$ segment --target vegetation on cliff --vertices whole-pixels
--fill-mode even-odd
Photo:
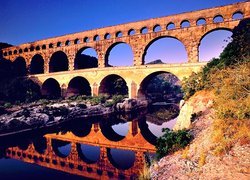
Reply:
[[[242,143],[250,143],[250,121],[249,123],[250,115],[250,19],[246,19],[241,21],[237,27],[233,31],[232,40],[224,50],[218,59],[214,59],[206,65],[200,73],[194,74],[183,83],[183,88],[186,100],[197,91],[204,89],[214,92],[215,95],[213,108],[216,113],[215,121],[213,125],[214,128],[213,137],[215,145],[214,150],[216,154],[229,151],[233,145],[239,141]]]

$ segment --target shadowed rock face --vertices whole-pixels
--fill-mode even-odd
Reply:
[[[180,104],[181,107],[179,116],[177,117],[177,121],[173,129],[173,130],[177,131],[178,130],[187,129],[189,128],[191,124],[193,119],[197,117],[203,112],[212,107],[213,101],[211,98],[204,98],[203,95],[205,93],[201,93],[192,97],[186,102],[181,101]],[[205,95],[204,95],[205,97],[207,96]]]

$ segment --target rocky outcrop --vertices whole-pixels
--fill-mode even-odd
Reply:
[[[84,104],[68,103],[55,103],[50,105],[25,105],[21,107],[16,108],[14,112],[10,112],[6,114],[0,115],[0,136],[8,135],[14,133],[16,133],[20,131],[29,130],[37,128],[46,127],[56,125],[70,120],[84,117],[99,116],[109,114],[113,112],[112,108],[101,106],[103,105],[97,105],[88,107]]]
[[[119,112],[129,112],[133,110],[136,110],[142,108],[146,108],[148,105],[148,101],[146,100],[139,100],[126,98],[121,102],[116,104],[115,107],[116,111]]]
[[[184,100],[180,101],[180,112],[178,118],[177,116],[177,121],[173,129],[173,130],[178,131],[176,130],[188,129],[190,126],[192,121],[198,116],[202,113],[204,112],[212,106],[213,102],[212,98],[212,94],[204,91],[205,92],[199,92],[201,93],[195,95],[185,102]]]
[[[192,104],[193,108],[192,114],[197,113],[191,116],[191,125],[190,132],[194,138],[190,144],[186,148],[164,157],[158,162],[151,166],[150,171],[151,175],[151,179],[188,179],[196,180],[199,179],[250,179],[250,147],[249,143],[245,143],[241,144],[240,142],[233,144],[231,149],[226,154],[216,155],[214,152],[214,148],[218,145],[213,143],[214,129],[213,123],[217,120],[215,118],[215,113],[211,105],[213,97],[213,94],[204,91],[196,94],[185,103],[190,107]]]
[[[37,128],[53,126],[71,120],[96,116],[102,116],[111,114],[117,112],[126,112],[130,111],[135,110],[142,107],[147,107],[147,103],[144,101],[139,101],[134,99],[130,99],[126,98],[120,103],[115,106],[118,108],[110,107],[106,107],[105,104],[92,105],[89,103],[84,104],[80,102],[56,102],[46,105],[39,103],[26,104],[21,106],[17,106],[12,108],[10,112],[4,112],[0,117],[0,137],[21,131],[25,130],[29,130]]]

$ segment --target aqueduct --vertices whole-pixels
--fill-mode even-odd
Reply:
[[[250,2],[248,1],[229,5],[163,17],[146,20],[107,27],[51,38],[37,41],[3,49],[3,57],[19,64],[19,68],[23,67],[24,69],[29,67],[30,77],[40,85],[43,93],[51,93],[51,89],[59,89],[56,93],[65,96],[69,93],[84,91],[84,94],[98,95],[100,91],[101,81],[106,77],[113,75],[123,78],[127,85],[129,97],[137,97],[142,80],[151,74],[159,71],[172,73],[181,80],[185,77],[189,76],[192,72],[197,72],[205,63],[199,62],[199,46],[202,39],[208,34],[213,31],[221,29],[231,30],[238,25],[240,19],[250,18]],[[148,48],[155,40],[165,37],[169,37],[174,38],[182,42],[186,50],[188,59],[187,63],[173,64],[164,64],[148,65],[144,63],[144,58]],[[111,49],[119,43],[126,43],[131,47],[133,54],[133,66],[125,67],[109,67],[108,60],[108,56]],[[78,53],[87,48],[92,48],[96,50],[98,62],[93,68],[89,68],[81,69],[81,67],[75,65]],[[78,83],[72,83],[72,79],[75,81],[79,80]],[[79,83],[84,83],[84,86],[78,86]],[[24,74],[25,70],[19,73]],[[235,17],[240,14],[240,18]]]

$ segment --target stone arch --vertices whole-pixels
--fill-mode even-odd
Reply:
[[[227,27],[218,27],[220,28],[215,28],[210,30],[203,34],[199,40],[199,48],[198,46],[199,50],[199,61],[205,60],[200,57],[203,56],[203,52],[201,48],[202,48],[202,44],[201,44],[203,39],[208,35],[214,32],[223,30],[225,31],[232,32],[232,29],[231,29]],[[212,46],[214,47],[218,48],[216,49],[221,48],[221,47]],[[206,49],[210,48],[206,46]],[[205,61],[207,61],[206,59]],[[224,42],[224,39],[223,40]]]
[[[105,38],[106,40],[111,38],[111,37],[110,33],[106,33],[104,36],[104,40]]]
[[[94,48],[90,47],[84,47],[80,49],[77,53],[75,57],[74,64],[74,68],[75,70],[80,69],[94,68],[98,67],[98,56],[97,52]],[[92,54],[88,55],[90,54],[84,54],[85,49],[86,50],[88,51],[88,50],[92,51]]]
[[[153,32],[157,32],[161,31],[161,26],[158,24],[156,24],[153,28]]]
[[[113,44],[107,49],[105,56],[105,65],[106,67],[113,66],[115,64],[117,64],[114,66],[133,66],[134,62],[133,61],[133,51],[131,46],[125,42],[117,42]],[[126,56],[125,62],[124,60],[121,64],[119,64],[117,62],[118,59],[115,59],[115,62],[112,63],[114,64],[110,64],[110,58],[109,60],[110,56],[110,55],[113,49],[119,46],[120,45],[124,45],[126,46],[122,47],[124,51],[124,49],[125,47],[127,52],[128,51],[123,57],[124,58]],[[122,51],[121,49],[119,52]],[[132,57],[129,57],[130,56]],[[130,58],[127,58],[128,57]]]
[[[52,148],[55,154],[60,157],[63,158],[64,158],[68,157],[71,151],[71,143],[67,141],[58,140],[56,139],[52,139],[51,145],[52,143]]]
[[[175,29],[175,24],[172,22],[171,22],[167,24],[166,28],[167,30],[171,30]]]
[[[53,53],[50,59],[49,66],[49,72],[53,72],[66,71],[68,70],[69,62],[66,54],[62,51],[58,51]]]
[[[140,33],[143,34],[144,34],[148,33],[148,29],[145,25],[145,27],[143,27],[140,29]]]
[[[20,56],[16,58],[13,62],[13,71],[16,75],[17,76],[23,76],[27,75],[27,68],[25,58],[24,58]]]
[[[14,53],[14,54],[18,54],[16,53],[18,52],[15,48]]]
[[[78,38],[77,37],[74,41],[74,44],[79,44],[80,43],[80,39]]]
[[[206,23],[206,19],[202,17],[198,19],[197,18],[196,25],[198,26],[207,24]]]
[[[61,47],[62,46],[62,42],[60,41],[58,42],[57,43],[57,47]]]
[[[45,50],[46,49],[46,45],[44,45],[46,44],[42,45],[42,49]]]
[[[65,45],[65,46],[69,46],[70,44],[70,40],[66,40]]]
[[[133,29],[130,29],[128,32],[128,34],[129,36],[137,34],[135,33],[137,32]]]
[[[123,36],[123,33],[121,31],[117,31],[119,32],[115,32],[117,33],[115,34],[117,38],[119,38]]]
[[[116,168],[121,170],[125,170],[129,169],[134,166],[134,164],[136,157],[135,152],[130,150],[125,150],[112,148],[108,148],[107,151],[107,155],[108,159],[112,165]]]
[[[77,149],[78,155],[82,160],[88,164],[92,164],[98,162],[100,160],[101,148],[98,146],[89,145],[77,143]]]
[[[115,74],[111,74],[103,78],[101,82],[100,81],[99,93],[102,94],[107,94],[111,96],[114,95],[119,94],[124,95],[128,95],[128,89],[127,82],[120,76]]]
[[[50,78],[48,79],[42,84],[41,93],[44,97],[48,98],[53,99],[59,98],[61,95],[61,90],[60,85],[57,80],[54,79],[54,78]]]
[[[40,50],[40,46],[38,44],[38,47],[37,45],[35,49],[38,51]]]
[[[24,52],[28,52],[28,48],[26,47],[24,50]]]
[[[168,99],[169,97],[168,93],[169,89],[166,89],[165,91],[165,86],[163,86],[164,89],[160,89],[163,88],[160,86],[156,86],[155,89],[156,89],[163,92],[157,92],[151,91],[153,92],[148,92],[148,86],[156,76],[167,74],[166,79],[168,79],[170,84],[173,84],[173,87],[178,85],[179,87],[179,89],[176,89],[176,91],[178,90],[182,95],[181,91],[180,86],[180,78],[178,78],[178,76],[173,73],[165,71],[156,71],[146,76],[140,83],[138,91],[138,98],[143,99],[150,99],[153,101],[167,101],[167,97]],[[176,100],[177,101],[179,101],[182,97],[183,96],[178,96]],[[167,76],[169,77],[171,78],[167,78]],[[166,86],[166,88],[168,88],[168,86]],[[154,89],[153,87],[152,89]]]
[[[22,53],[24,51],[21,49],[19,49],[19,53]]]
[[[88,43],[90,41],[88,37],[84,37],[83,42]]]
[[[190,22],[187,20],[183,20],[180,25],[181,28],[186,28],[190,27]]]
[[[100,40],[100,36],[99,35],[95,35],[93,38],[94,41],[99,41]]]
[[[30,48],[30,50],[31,52],[35,50],[35,46],[34,48],[33,44]]]
[[[67,96],[78,95],[84,95],[91,96],[91,88],[89,83],[87,79],[83,77],[79,76],[72,78],[69,83],[68,85],[67,92]]]
[[[240,20],[244,18],[244,13],[242,11],[238,10],[239,11],[235,11],[232,15],[232,19],[235,20]]]
[[[219,15],[214,16],[213,21],[213,23],[220,23],[224,21],[224,17],[222,15],[218,14]]]
[[[53,48],[53,43],[50,43],[49,46],[49,48]]]
[[[215,32],[213,31],[224,30],[232,32],[232,29],[227,27],[218,27],[220,28],[215,28],[208,31],[202,35],[199,41],[199,45],[200,44],[203,38],[210,33]]]
[[[39,54],[37,54],[33,56],[31,61],[30,68],[30,74],[40,74],[44,73],[44,61],[43,57]]]
[[[165,38],[168,38],[176,40],[179,42],[180,42],[184,49],[186,53],[186,59],[187,57],[187,52],[186,48],[183,43],[182,41],[175,37],[171,36],[160,36],[158,37],[157,37],[151,40],[145,47],[144,51],[142,55],[142,64],[145,64],[145,58],[148,50],[151,45],[157,41]]]

